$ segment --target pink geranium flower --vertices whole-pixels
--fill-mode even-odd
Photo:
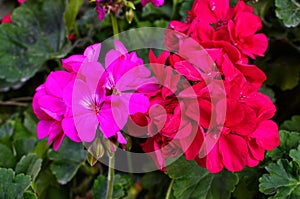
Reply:
[[[75,122],[80,138],[84,141],[90,142],[94,139],[98,126],[105,138],[116,137],[119,143],[126,144],[126,140],[120,131],[124,127],[128,120],[128,116],[139,112],[144,113],[148,110],[149,104],[148,98],[142,93],[132,91],[137,91],[140,86],[145,85],[155,80],[148,77],[152,74],[143,64],[142,59],[138,58],[136,53],[129,53],[120,41],[115,41],[116,50],[112,50],[107,53],[105,60],[105,70],[97,60],[100,52],[100,44],[94,45],[95,51],[91,56],[94,59],[84,62],[78,75],[73,92],[73,109]]]
[[[68,110],[68,108],[64,100],[65,91],[70,82],[74,82],[74,75],[65,71],[57,71],[53,72],[47,77],[46,82],[37,88],[33,100],[33,110],[36,115],[40,121],[37,126],[37,135],[39,139],[44,139],[42,138],[48,137],[48,145],[53,142],[53,149],[57,151],[65,136],[78,143],[80,140],[75,130],[74,125],[63,125],[66,123],[70,124],[69,117],[66,117]]]
[[[78,133],[75,127],[72,110],[72,95],[75,78],[80,67],[83,62],[93,59],[93,47],[89,47],[85,50],[84,55],[74,55],[62,60],[62,66],[68,71],[59,71],[51,72],[44,83],[36,89],[36,93],[34,96],[32,105],[34,112],[40,121],[39,122],[37,128],[37,135],[39,139],[44,139],[42,138],[48,137],[48,145],[53,142],[54,151],[58,149],[63,140],[65,136],[69,137],[72,141],[79,142],[82,140],[78,137]]]

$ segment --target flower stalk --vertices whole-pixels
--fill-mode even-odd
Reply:
[[[114,170],[115,162],[115,158],[114,154],[110,154],[109,157],[108,173],[107,184],[107,190],[106,199],[111,199],[113,198],[113,194],[114,176],[115,172]],[[119,30],[116,15],[115,17],[114,13],[110,13],[111,20],[113,31],[114,37],[117,41],[118,40],[118,36]]]
[[[113,193],[114,177],[114,171],[115,159],[114,154],[113,154],[109,156],[109,164],[108,173],[107,190],[106,199],[112,199],[113,197]]]
[[[118,36],[119,30],[116,15],[115,17],[114,13],[110,13],[111,20],[113,31],[113,32],[115,39],[119,40],[118,39]]]
[[[165,199],[170,199],[171,197],[172,190],[175,180],[176,179],[172,179],[168,188],[167,193]]]

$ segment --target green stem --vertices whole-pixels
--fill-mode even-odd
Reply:
[[[107,186],[107,190],[106,199],[112,199],[113,197],[113,193],[114,177],[114,169],[115,159],[114,154],[110,156],[109,157],[109,165]]]
[[[172,181],[171,181],[168,189],[167,192],[165,199],[170,199],[171,197],[172,190],[175,180],[176,179],[172,179]]]
[[[173,6],[172,11],[171,20],[175,19],[177,14],[177,8],[178,0],[173,0]]]
[[[112,155],[109,155],[109,163],[107,185],[107,190],[106,199],[112,199],[113,197],[113,193],[114,177],[114,173],[115,159],[114,154],[110,154]],[[111,20],[113,31],[114,37],[117,41],[119,39],[118,34],[119,34],[119,30],[116,16],[112,13],[110,13]]]
[[[111,20],[113,31],[114,36],[116,40],[118,40],[118,36],[119,30],[116,16],[112,13],[110,13]]]

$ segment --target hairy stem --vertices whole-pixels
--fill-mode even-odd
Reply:
[[[113,193],[114,177],[114,169],[115,159],[114,154],[110,156],[109,157],[109,165],[107,186],[107,190],[106,199],[112,199],[113,197]]]
[[[175,180],[176,179],[172,179],[172,181],[171,181],[168,189],[167,192],[165,199],[170,199],[171,198],[171,194],[172,190]]]
[[[116,16],[112,13],[110,13],[111,20],[113,31],[113,32],[115,39],[118,39],[118,36],[119,30]]]

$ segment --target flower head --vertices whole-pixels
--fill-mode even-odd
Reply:
[[[123,144],[127,143],[124,137],[120,132],[127,122],[129,115],[140,112],[144,113],[148,110],[149,102],[147,97],[142,93],[138,92],[138,88],[142,85],[146,85],[154,80],[149,77],[151,73],[143,64],[143,61],[137,57],[136,53],[128,53],[126,49],[121,42],[115,41],[116,50],[111,50],[106,54],[105,63],[105,70],[98,61],[98,57],[100,52],[100,44],[94,45],[94,51],[90,55],[92,59],[84,62],[81,67],[76,80],[73,93],[73,107],[74,117],[79,136],[84,141],[91,142],[95,137],[98,127],[105,138],[116,137],[119,143]]]

